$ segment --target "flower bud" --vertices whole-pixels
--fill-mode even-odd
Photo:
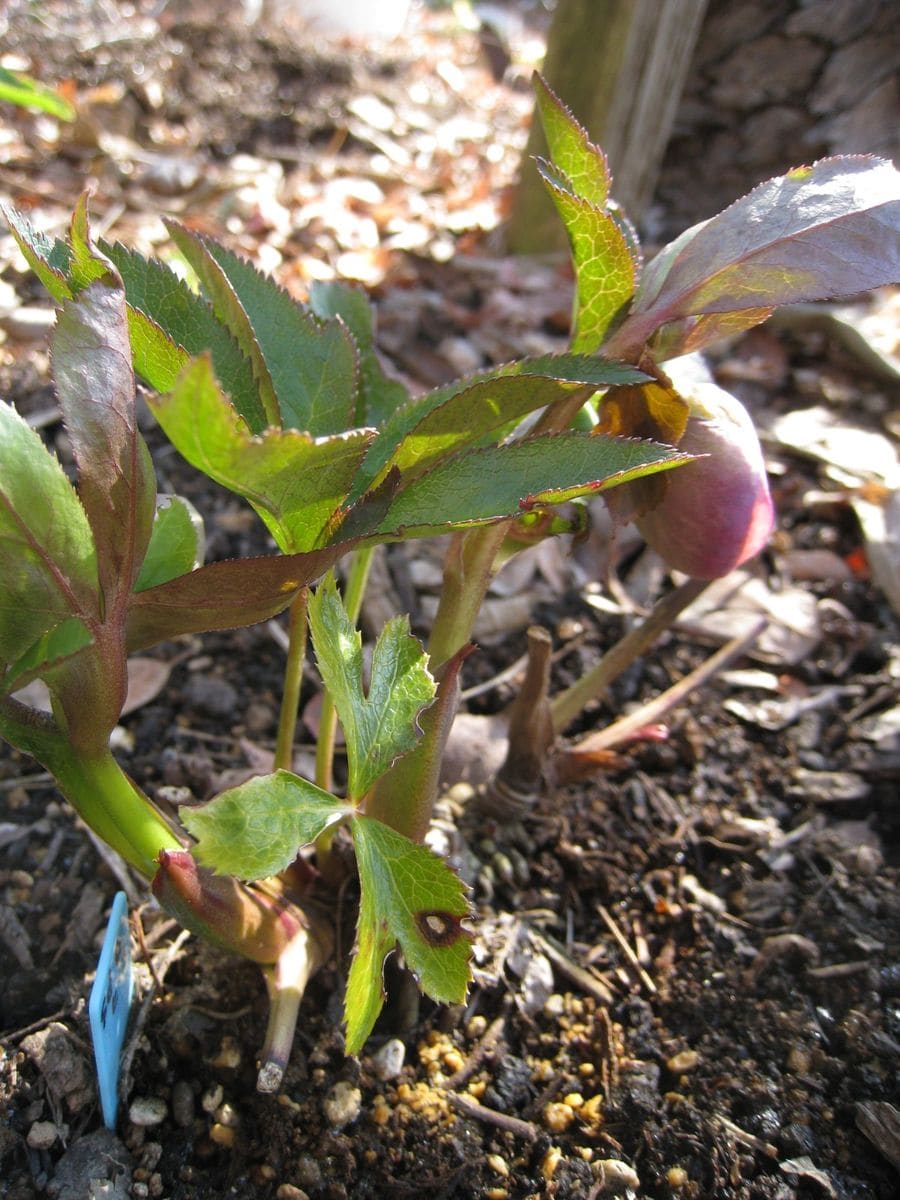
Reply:
[[[664,473],[664,493],[658,505],[639,517],[636,525],[646,540],[664,559],[671,568],[700,579],[720,578],[758,553],[767,543],[774,524],[774,511],[759,440],[750,417],[738,400],[712,383],[696,383],[686,397],[690,403],[690,415],[678,448],[701,457]]]
[[[185,927],[208,942],[261,964],[276,963],[292,939],[305,924],[300,912],[281,898],[250,887],[230,876],[217,875],[199,866],[189,851],[162,851],[159,856],[159,866],[151,888],[161,906]]]

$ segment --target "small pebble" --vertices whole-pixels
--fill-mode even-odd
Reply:
[[[592,1164],[592,1168],[597,1174],[600,1186],[600,1195],[618,1195],[623,1194],[629,1190],[635,1191],[640,1188],[640,1180],[634,1169],[628,1164],[621,1160],[611,1159],[604,1159]]]
[[[575,1118],[574,1109],[565,1103],[554,1102],[545,1106],[543,1113],[544,1126],[552,1133],[560,1133],[566,1131]]]
[[[222,1125],[230,1127],[236,1127],[240,1122],[240,1118],[238,1113],[230,1103],[223,1103],[214,1113],[215,1120]]]
[[[392,1038],[383,1044],[372,1057],[372,1068],[376,1078],[382,1081],[388,1081],[397,1078],[401,1071],[405,1060],[406,1049],[404,1043],[398,1038]]]
[[[235,688],[225,680],[215,675],[193,675],[187,682],[184,689],[184,700],[189,707],[196,709],[213,718],[228,719],[239,710],[238,694]]]
[[[182,1128],[189,1128],[193,1123],[195,1108],[193,1091],[186,1080],[177,1080],[173,1087],[171,1100],[173,1116],[177,1125]]]
[[[675,1166],[668,1169],[666,1173],[666,1182],[671,1189],[676,1191],[682,1189],[688,1183],[688,1175],[684,1168],[679,1166]]]
[[[36,1150],[49,1150],[57,1140],[58,1132],[55,1123],[48,1121],[35,1121],[31,1126],[27,1135],[27,1143],[30,1148]]]
[[[347,1081],[340,1081],[330,1089],[323,1102],[324,1115],[332,1127],[340,1129],[353,1122],[359,1115],[361,1109],[362,1097],[360,1089]]]
[[[545,1181],[549,1183],[552,1179],[563,1157],[561,1149],[557,1146],[551,1146],[547,1151],[541,1163],[540,1170]]]
[[[234,1143],[236,1135],[236,1131],[233,1127],[225,1125],[219,1122],[215,1122],[211,1127],[209,1132],[209,1136],[212,1141],[218,1145],[228,1148],[232,1147]]]
[[[276,1200],[308,1200],[308,1194],[302,1189],[290,1183],[281,1183],[277,1189],[276,1194]]]
[[[224,1098],[224,1090],[221,1084],[214,1084],[204,1092],[201,1098],[201,1106],[206,1113],[212,1115],[221,1104]]]
[[[685,1050],[674,1055],[668,1060],[666,1065],[668,1070],[674,1074],[681,1074],[695,1069],[699,1062],[700,1057],[697,1051],[689,1050]]]
[[[143,1128],[155,1126],[163,1122],[166,1118],[168,1110],[166,1103],[161,1097],[138,1097],[132,1103],[129,1109],[129,1119],[133,1125]]]
[[[497,1154],[489,1154],[486,1160],[489,1167],[497,1174],[504,1178],[509,1177],[509,1167],[505,1159],[501,1156]]]
[[[297,1159],[295,1166],[294,1173],[302,1186],[309,1189],[314,1189],[320,1185],[322,1179],[321,1170],[315,1159],[307,1154],[301,1154]]]
[[[223,1039],[218,1055],[211,1061],[214,1067],[229,1069],[236,1069],[242,1061],[241,1047],[234,1037],[226,1035]]]

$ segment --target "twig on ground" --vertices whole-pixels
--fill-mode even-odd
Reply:
[[[640,981],[650,994],[654,995],[658,992],[656,985],[644,966],[640,962],[637,955],[627,940],[616,922],[605,906],[597,904],[597,910],[624,954],[629,964],[637,975]]]
[[[538,1139],[540,1131],[533,1123],[517,1118],[482,1105],[477,1099],[465,1093],[450,1092],[447,1096],[453,1105],[461,1110],[468,1116],[532,1142]]]
[[[553,966],[571,982],[588,994],[593,996],[601,1005],[608,1006],[614,1002],[614,995],[600,979],[586,968],[581,966],[568,956],[560,945],[548,935],[539,933],[532,928],[531,935],[538,948],[542,950]]]
[[[449,1091],[456,1089],[469,1079],[480,1066],[484,1059],[495,1050],[502,1038],[507,1015],[503,1013],[491,1023],[462,1066],[445,1081],[444,1087]]]

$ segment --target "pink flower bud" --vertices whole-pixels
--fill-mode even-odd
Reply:
[[[702,457],[664,473],[664,494],[659,504],[635,522],[645,539],[664,559],[671,568],[700,579],[720,578],[758,553],[768,541],[774,522],[774,511],[759,440],[748,413],[738,400],[712,383],[700,383],[689,390],[690,415],[678,448]]]

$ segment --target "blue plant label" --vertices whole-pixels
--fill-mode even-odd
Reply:
[[[104,1124],[112,1131],[115,1127],[118,1103],[118,1088],[121,1052],[126,1032],[133,994],[133,975],[126,895],[120,891],[114,900],[89,1001],[89,1015]]]

